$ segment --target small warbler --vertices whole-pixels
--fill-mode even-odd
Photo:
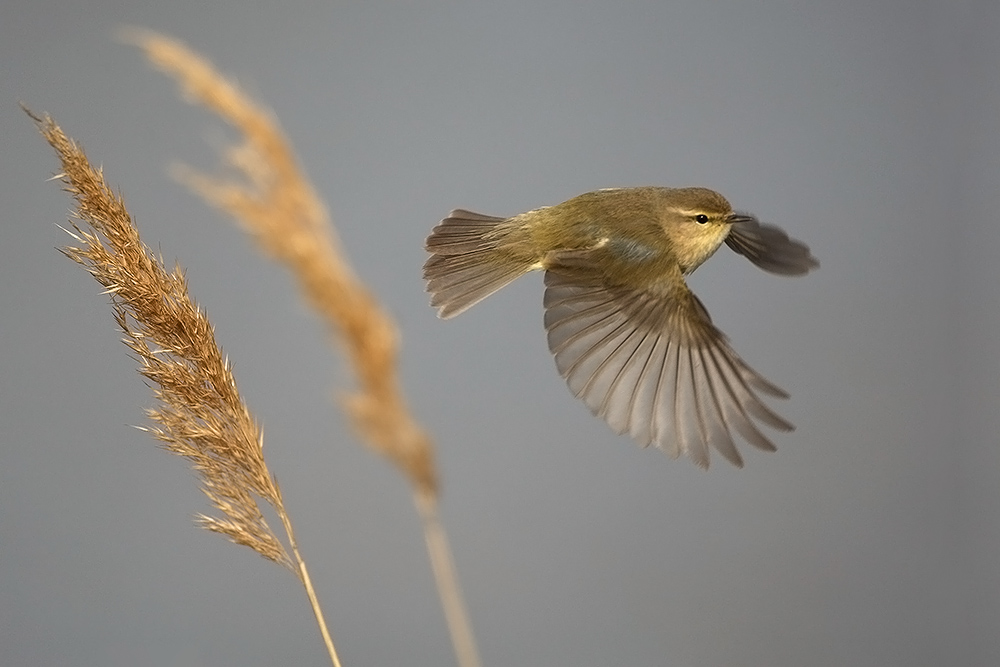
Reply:
[[[760,430],[754,420],[787,432],[794,428],[763,403],[760,394],[786,399],[789,395],[754,371],[736,353],[683,279],[725,244],[764,270],[781,275],[802,275],[819,266],[807,247],[777,227],[761,223],[752,215],[734,212],[726,198],[707,188],[638,187],[599,190],[508,218],[492,217],[459,209],[440,222],[425,242],[430,255],[422,271],[440,318],[452,318],[530,270],[545,271],[544,318],[549,348],[571,391],[618,433],[627,433],[644,446],[653,443],[675,458],[686,453],[699,467],[708,468],[710,446],[738,468],[744,464],[733,438],[733,431],[761,450],[775,451],[775,446]]]

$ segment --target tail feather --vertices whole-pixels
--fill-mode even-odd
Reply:
[[[427,238],[426,245],[427,250],[433,253],[441,255],[457,255],[485,249],[489,246],[484,237],[495,231],[498,225],[506,220],[502,218],[482,215],[467,210],[455,209],[432,230],[432,234]]]
[[[506,220],[459,209],[453,211],[433,229],[426,242],[426,249],[433,254],[423,266],[423,275],[427,283],[427,290],[432,294],[431,305],[439,309],[439,316],[446,319],[457,315],[530,270],[530,263],[513,261],[499,252],[504,236],[498,226]]]

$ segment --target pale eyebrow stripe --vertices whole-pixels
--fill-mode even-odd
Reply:
[[[692,216],[702,214],[708,215],[710,217],[714,217],[716,216],[702,209],[683,209],[679,208],[671,207],[670,211],[671,210],[682,215],[688,216]]]

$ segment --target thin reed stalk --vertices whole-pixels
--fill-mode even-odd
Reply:
[[[177,172],[181,180],[208,202],[231,215],[267,253],[285,264],[297,279],[305,299],[324,320],[354,369],[358,387],[343,403],[361,440],[396,466],[410,482],[416,506],[424,527],[429,555],[459,666],[479,667],[480,661],[445,534],[438,512],[438,482],[431,439],[412,416],[400,388],[397,372],[398,333],[394,322],[355,275],[340,248],[326,209],[297,163],[296,158],[272,114],[260,108],[234,84],[217,73],[210,63],[177,41],[152,32],[131,30],[124,36],[143,50],[152,63],[178,81],[187,98],[213,111],[243,134],[243,143],[226,151],[224,159],[240,178],[212,177],[184,167]]]

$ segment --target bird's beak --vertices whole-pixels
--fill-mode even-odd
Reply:
[[[748,222],[759,222],[757,218],[751,214],[743,212],[733,212],[725,221],[730,224],[734,224]]]

